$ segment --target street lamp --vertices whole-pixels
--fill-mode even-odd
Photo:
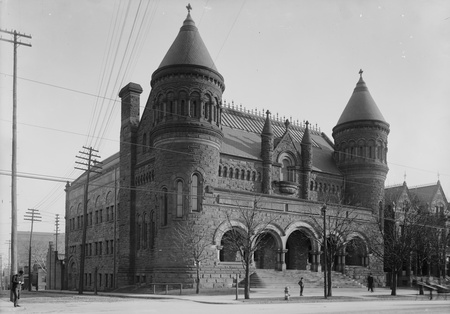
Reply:
[[[324,248],[324,298],[327,299],[327,246],[326,227],[326,211],[327,207],[326,204],[324,204],[321,209],[323,216],[323,228]]]

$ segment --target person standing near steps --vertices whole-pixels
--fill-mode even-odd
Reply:
[[[300,296],[303,296],[304,283],[303,282],[303,278],[302,276],[299,282],[298,282],[300,289]]]
[[[373,292],[374,290],[373,289],[374,279],[371,273],[370,272],[367,280],[368,282],[368,291],[369,291]]]

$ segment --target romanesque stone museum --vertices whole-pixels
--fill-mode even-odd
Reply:
[[[92,289],[95,282],[100,291],[129,285],[166,282],[194,284],[195,263],[178,250],[177,241],[184,241],[174,237],[174,226],[180,222],[192,221],[208,235],[207,257],[200,266],[202,287],[230,287],[235,274],[244,271],[238,256],[228,248],[226,239],[231,228],[244,228],[239,219],[228,221],[226,213],[234,209],[257,207],[260,212],[271,220],[264,233],[264,245],[253,255],[252,272],[271,270],[276,274],[294,270],[320,274],[322,270],[321,230],[316,222],[321,220],[321,208],[325,202],[331,219],[336,219],[338,213],[350,213],[358,218],[346,240],[350,245],[335,257],[334,271],[344,272],[350,267],[380,274],[376,280],[383,282],[383,265],[372,257],[368,248],[365,230],[374,216],[382,215],[385,179],[388,171],[387,160],[389,126],[369,92],[362,73],[355,75],[356,87],[349,86],[350,99],[347,104],[337,104],[343,110],[330,137],[308,123],[275,118],[270,112],[247,111],[223,101],[222,96],[226,86],[224,78],[214,63],[189,12],[176,37],[159,66],[151,75],[151,92],[147,100],[140,101],[141,85],[131,82],[120,90],[121,111],[120,152],[103,160],[102,174],[91,173],[88,198],[86,247],[85,251],[84,284],[87,290]],[[78,289],[83,222],[83,195],[86,173],[66,186],[66,280],[68,289]]]

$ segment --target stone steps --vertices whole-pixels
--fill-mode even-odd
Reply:
[[[298,282],[302,276],[305,287],[323,287],[323,272],[314,272],[303,270],[289,270],[281,271],[261,269],[257,269],[250,275],[250,288],[283,288],[287,286],[292,288],[298,286]],[[363,287],[362,284],[338,272],[332,271],[332,288],[353,287]],[[239,286],[244,287],[244,280],[240,280]]]

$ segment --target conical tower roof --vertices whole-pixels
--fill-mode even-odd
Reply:
[[[336,125],[339,125],[350,122],[366,120],[370,120],[379,121],[387,123],[372,97],[362,77],[362,71],[360,71],[360,78],[354,90],[352,95],[338,121]]]
[[[176,38],[169,49],[158,68],[158,70],[165,67],[183,65],[194,65],[208,68],[218,72],[216,67],[202,39],[194,22],[189,12]]]

